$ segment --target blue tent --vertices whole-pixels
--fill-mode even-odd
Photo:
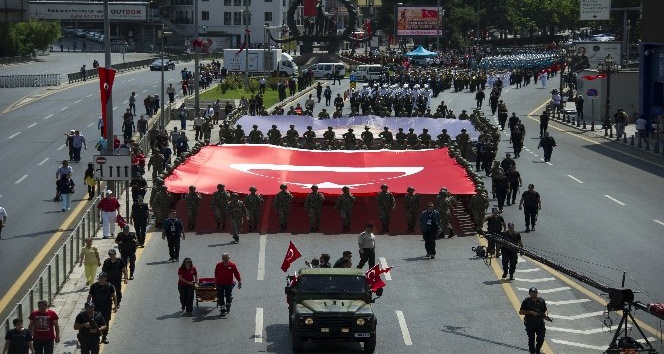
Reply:
[[[414,57],[423,57],[436,56],[437,54],[436,52],[432,52],[427,50],[421,46],[418,46],[416,49],[410,52],[405,54],[405,56]]]

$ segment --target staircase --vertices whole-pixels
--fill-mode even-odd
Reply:
[[[474,227],[471,218],[466,209],[463,202],[457,199],[452,207],[452,211],[450,219],[451,224],[458,236],[473,236],[477,234],[474,229]]]

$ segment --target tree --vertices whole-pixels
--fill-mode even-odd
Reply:
[[[50,44],[61,37],[61,28],[59,22],[55,21],[43,21],[31,19],[30,21],[18,23],[4,23],[0,28],[0,40],[1,46],[0,55],[4,56],[27,55],[34,53],[35,50],[47,50]]]

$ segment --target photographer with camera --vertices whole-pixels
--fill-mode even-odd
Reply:
[[[552,321],[550,317],[548,317],[548,310],[544,299],[538,297],[538,292],[537,288],[533,287],[529,289],[529,297],[523,300],[519,312],[520,315],[524,315],[524,323],[528,338],[529,354],[540,354],[544,342],[546,330],[544,320]]]

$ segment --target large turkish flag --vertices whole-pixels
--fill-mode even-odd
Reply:
[[[437,194],[441,187],[446,187],[452,195],[474,194],[474,185],[467,175],[465,169],[448,156],[448,149],[395,151],[391,150],[317,151],[287,148],[268,145],[229,145],[207,146],[178,166],[165,182],[170,192],[186,193],[190,185],[195,185],[200,193],[211,194],[215,192],[217,184],[224,183],[227,190],[246,194],[250,186],[255,186],[261,194],[269,196],[278,193],[280,184],[285,183],[293,194],[302,196],[310,192],[311,185],[317,184],[321,192],[332,196],[342,194],[342,186],[348,186],[356,197],[374,195],[380,190],[380,184],[388,184],[391,192],[403,195],[409,186],[413,186],[419,194]]]

